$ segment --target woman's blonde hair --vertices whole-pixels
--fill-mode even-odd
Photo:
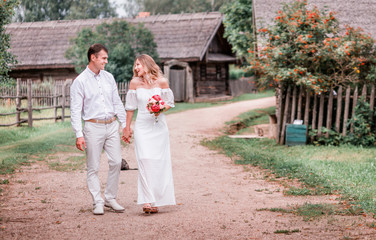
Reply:
[[[155,62],[153,59],[153,58],[146,54],[143,54],[136,57],[135,62],[133,68],[133,73],[134,73],[133,77],[139,77],[137,72],[135,70],[136,61],[138,60],[141,64],[143,67],[145,72],[145,76],[144,78],[150,85],[154,83],[152,82],[164,76],[160,68]]]

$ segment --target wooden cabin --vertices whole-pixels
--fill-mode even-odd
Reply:
[[[197,98],[204,97],[213,97],[230,94],[229,83],[229,65],[237,60],[231,50],[231,46],[224,37],[223,15],[217,11],[207,13],[191,13],[160,15],[132,18],[123,18],[131,24],[143,23],[154,35],[162,69],[169,78],[171,86],[176,94],[176,101],[193,101]],[[65,59],[65,52],[70,45],[69,40],[77,35],[80,30],[86,27],[94,28],[101,23],[114,21],[116,19],[90,19],[86,20],[73,20],[17,23],[12,23],[6,26],[6,30],[11,36],[11,51],[17,58],[18,62],[12,69],[10,76],[14,78],[30,78],[43,81],[49,80],[73,79],[78,75],[69,59]]]

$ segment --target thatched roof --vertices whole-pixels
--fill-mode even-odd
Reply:
[[[308,4],[310,7],[317,6],[319,10],[323,10],[326,5],[328,11],[336,12],[336,16],[338,19],[341,27],[343,28],[347,25],[357,28],[357,27],[361,27],[365,33],[369,33],[374,38],[376,38],[376,13],[376,1],[364,0],[330,0],[332,1],[324,0],[308,0]],[[271,24],[277,14],[277,11],[282,8],[282,3],[288,2],[292,2],[294,0],[254,0],[255,7],[255,11],[257,28],[265,27],[269,24]]]
[[[65,52],[69,46],[69,40],[77,35],[80,30],[86,27],[92,28],[104,22],[110,22],[116,19],[90,19],[86,20],[74,20],[56,21],[13,23],[9,24],[6,28],[11,37],[11,52],[16,55],[19,63],[15,66],[18,69],[52,68],[71,67],[72,65],[70,61],[64,57]],[[137,23],[142,22],[154,35],[155,40],[157,44],[157,50],[162,61],[166,61],[172,59],[176,59],[188,61],[199,61],[203,59],[210,43],[215,36],[222,23],[222,14],[218,12],[212,12],[208,13],[178,14],[149,16],[143,18],[123,19],[131,23]]]

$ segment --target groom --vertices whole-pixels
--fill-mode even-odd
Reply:
[[[117,87],[113,75],[103,69],[108,62],[108,50],[101,44],[95,44],[89,47],[87,55],[89,63],[85,70],[76,78],[70,88],[71,94],[71,121],[72,127],[76,135],[76,147],[82,151],[86,150],[87,166],[87,180],[88,188],[93,198],[94,203],[93,214],[100,215],[104,215],[104,206],[111,208],[116,212],[123,212],[124,208],[118,204],[116,200],[121,163],[121,149],[119,131],[119,121],[123,130],[123,136],[126,123],[126,113],[123,105],[118,93]],[[100,162],[101,150],[105,151],[108,158],[109,169],[107,183],[104,194],[105,202],[101,196],[101,191],[98,173]],[[84,121],[84,128],[82,128],[82,118]]]

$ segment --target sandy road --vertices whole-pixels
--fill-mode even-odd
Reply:
[[[373,239],[376,231],[368,227],[351,224],[360,217],[350,217],[336,216],[313,222],[304,222],[301,217],[269,211],[257,211],[263,208],[277,208],[308,202],[314,203],[324,201],[335,203],[335,196],[315,197],[287,197],[282,194],[283,187],[279,184],[265,181],[261,172],[258,168],[247,167],[246,172],[243,166],[234,165],[228,157],[199,145],[201,140],[219,135],[225,122],[248,110],[273,106],[276,100],[272,97],[256,100],[233,103],[205,109],[199,109],[168,115],[167,119],[170,131],[170,136],[176,197],[178,205],[174,206],[162,207],[160,213],[152,215],[145,215],[136,203],[137,187],[137,171],[123,171],[121,175],[118,200],[127,210],[123,213],[114,213],[107,209],[104,216],[94,216],[91,211],[91,198],[87,190],[85,171],[61,172],[50,170],[45,163],[36,163],[24,168],[21,173],[14,174],[0,199],[0,212],[1,222],[0,239],[342,239],[347,236],[363,239]],[[132,144],[123,148],[123,155],[132,167],[136,166]],[[106,180],[107,168],[106,158],[103,154],[100,175],[103,186]],[[296,230],[300,231],[290,235],[276,234],[277,230]],[[64,159],[66,153],[57,156]]]

